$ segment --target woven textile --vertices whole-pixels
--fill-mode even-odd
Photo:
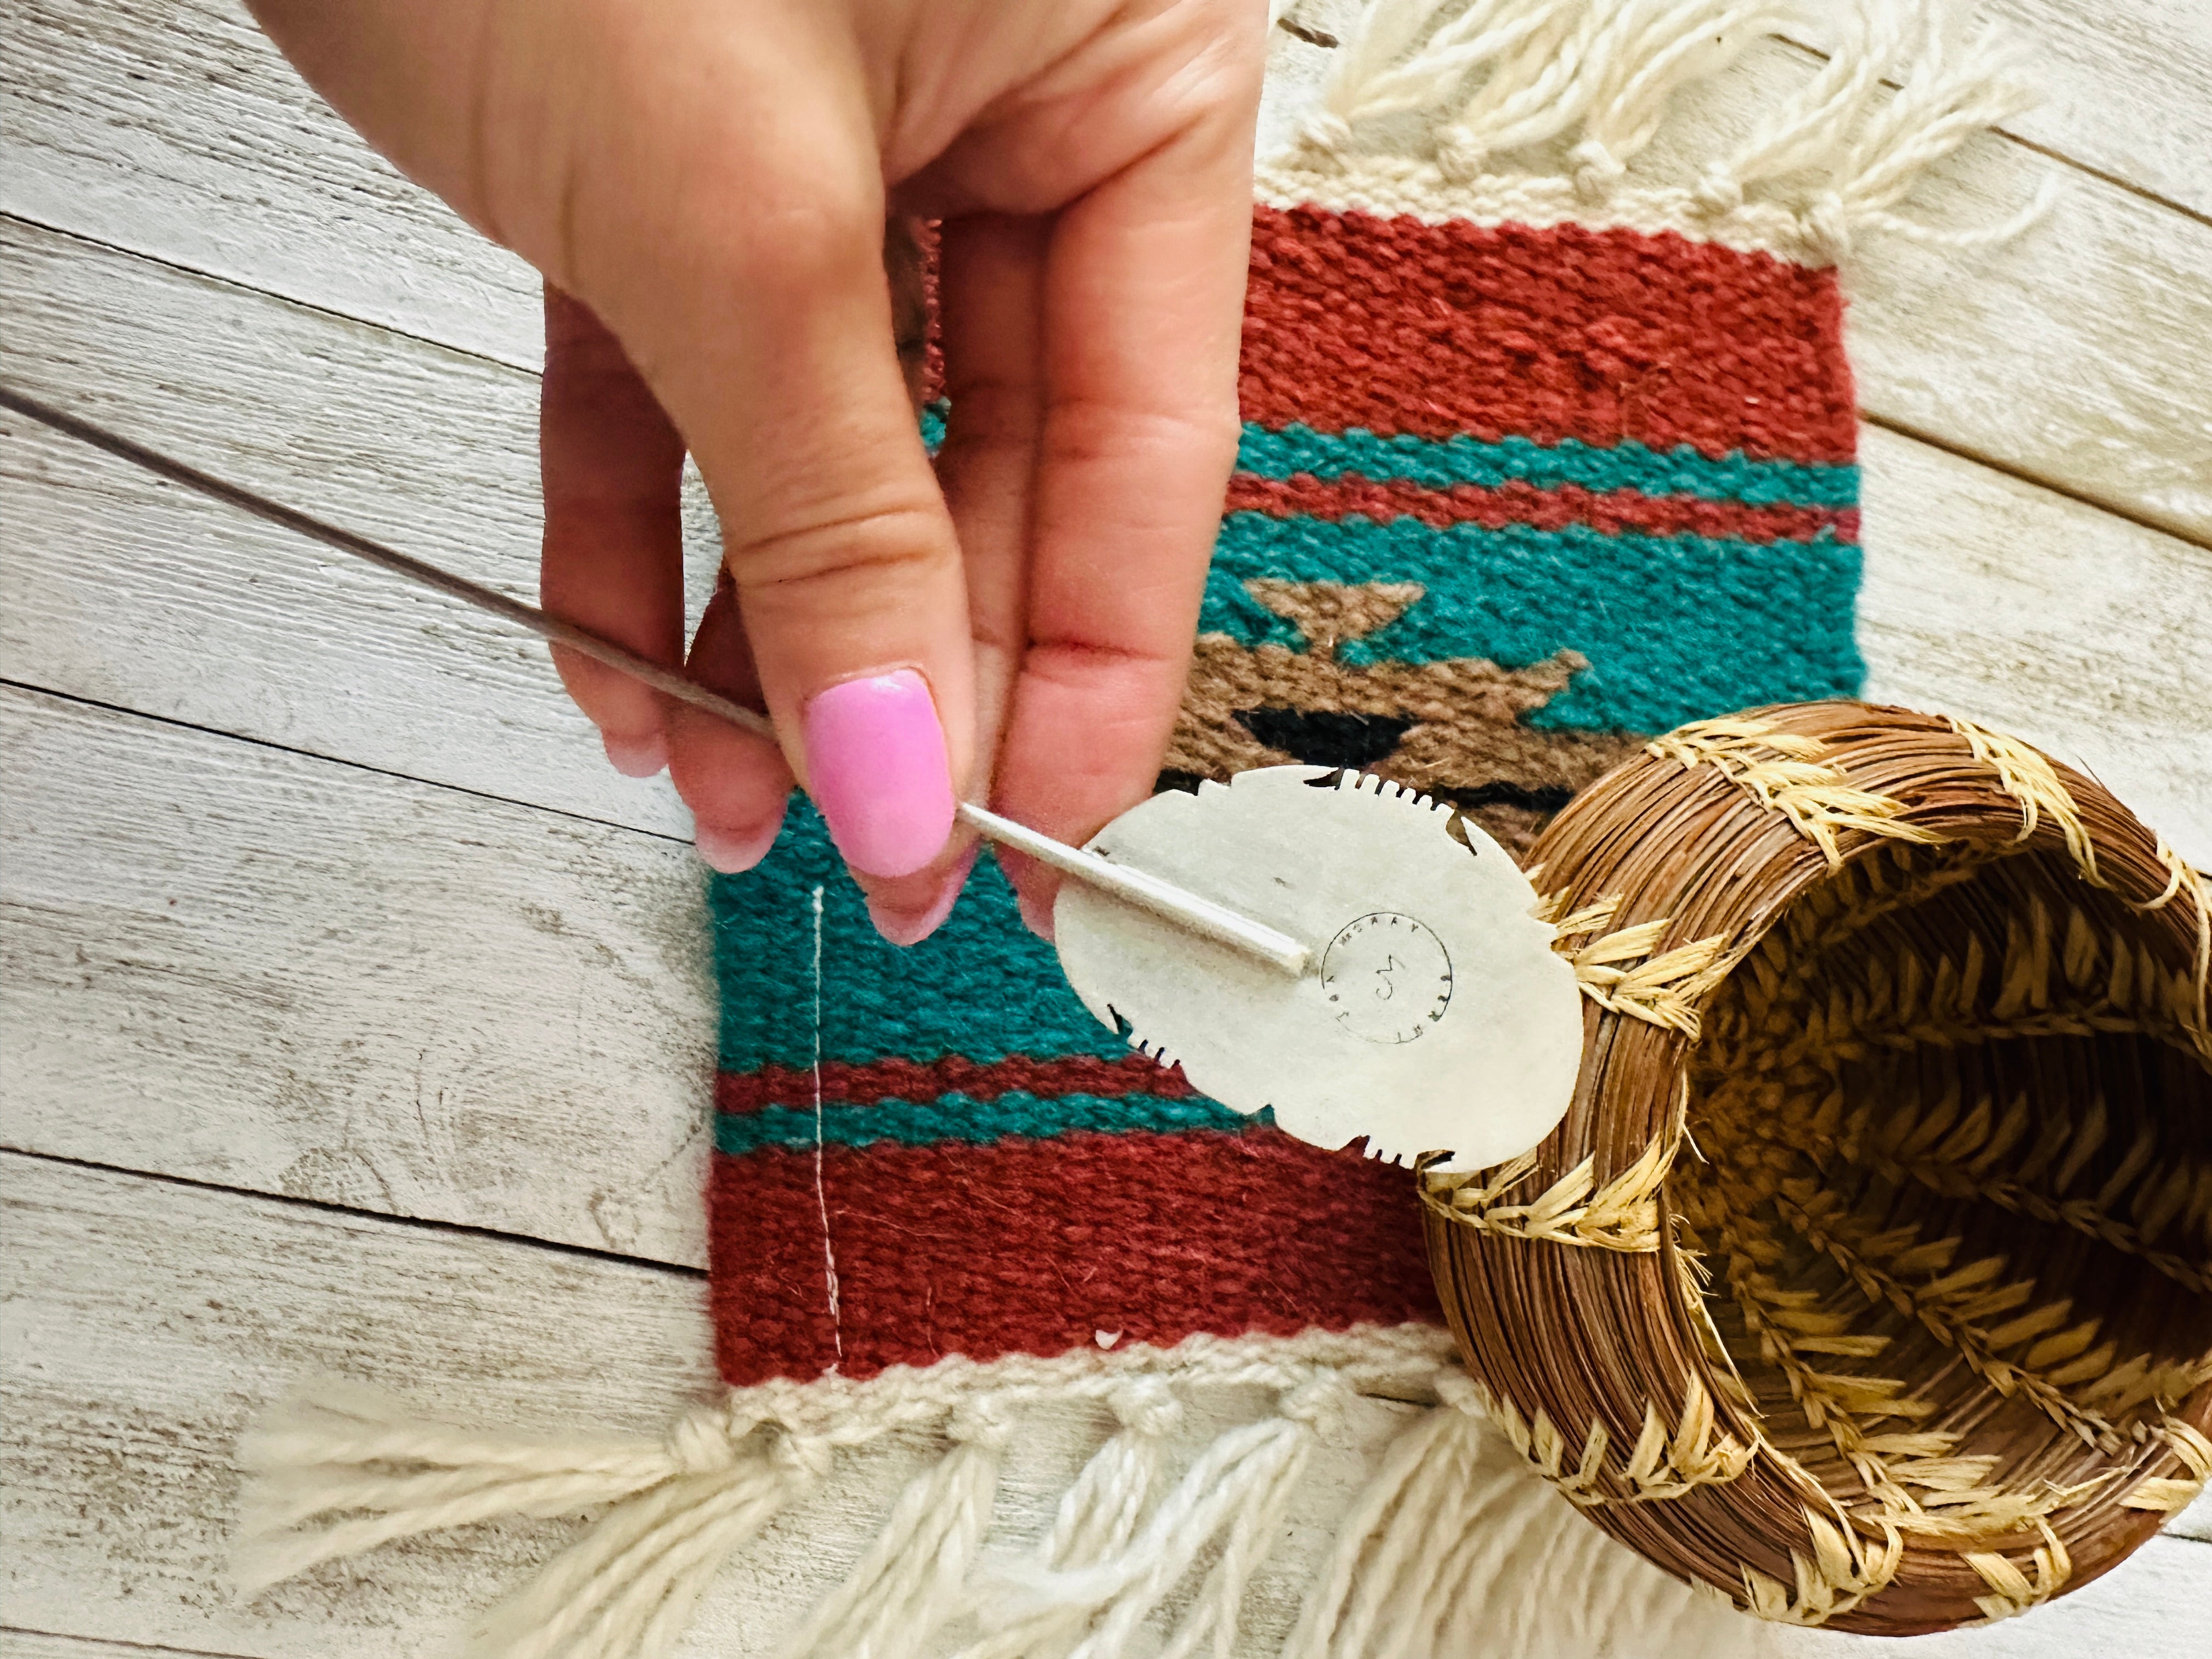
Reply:
[[[1084,1011],[987,858],[939,933],[908,951],[879,940],[814,811],[800,801],[763,866],[710,885],[721,1016],[709,1188],[712,1312],[725,1395],[683,1413],[660,1439],[449,1431],[343,1392],[298,1405],[248,1457],[270,1477],[246,1577],[264,1583],[385,1539],[491,1516],[605,1508],[568,1552],[485,1621],[482,1659],[641,1659],[668,1653],[715,1571],[859,1450],[896,1433],[934,1449],[839,1586],[794,1617],[783,1659],[884,1659],[956,1647],[967,1659],[1096,1659],[1249,1650],[1244,1602],[1277,1546],[1302,1550],[1288,1659],[1425,1659],[1451,1652],[1743,1652],[1759,1628],[1725,1604],[1814,1623],[1841,1601],[1802,1596],[1777,1613],[1757,1583],[1706,1597],[1602,1537],[1528,1472],[1592,1502],[1606,1447],[1521,1418],[1461,1366],[1433,1288],[1413,1172],[1303,1144],[1195,1094]],[[1719,0],[1350,0],[1318,81],[1256,171],[1241,383],[1243,428],[1162,789],[1291,762],[1371,770],[1452,803],[1518,853],[1580,791],[1659,732],[1734,710],[1856,692],[1856,424],[1834,263],[1861,234],[1907,227],[1899,206],[1919,170],[2021,103],[2001,55],[1941,47],[1915,0],[1814,7],[1839,32],[1829,66],[1768,80],[1756,125],[1691,141],[1648,178],[1629,173],[1679,90],[1753,52],[1784,10]],[[998,1535],[1000,1476],[1025,1412],[1094,1423],[1098,1438],[1040,1535]],[[1639,1503],[1730,1473],[1693,1407],[1619,1447]],[[1322,1498],[1298,1493],[1358,1413],[1397,1437]],[[1580,982],[1605,1007],[1634,1000],[1604,963]]]
[[[1661,232],[1504,226],[1258,204],[1241,377],[1245,430],[1207,590],[1191,685],[1164,785],[1290,761],[1368,768],[1460,804],[1511,846],[1648,735],[1717,711],[1856,690],[1851,606],[1857,575],[1854,411],[1833,272]],[[945,928],[910,951],[879,941],[815,813],[800,805],[761,869],[713,883],[723,1010],[712,1189],[714,1304],[722,1372],[733,1385],[1091,1345],[1437,1319],[1408,1172],[1312,1148],[1208,1102],[1103,1029],[1079,1004],[987,861]]]

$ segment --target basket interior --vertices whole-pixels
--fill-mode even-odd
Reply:
[[[1676,1160],[1668,1195],[1702,1273],[1716,1370],[1739,1380],[1770,1441],[1862,1519],[1887,1522],[1923,1541],[1984,1549],[2119,1515],[2132,1472],[2159,1455],[2159,1422],[2212,1376],[2212,1074],[2184,1022],[2197,993],[2190,965],[2154,953],[2142,915],[2082,878],[2063,852],[1974,860],[1957,851],[1887,846],[1804,891],[1713,996],[1692,1060],[1688,1126],[1694,1149]]]

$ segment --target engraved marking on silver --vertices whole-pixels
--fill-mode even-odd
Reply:
[[[1340,929],[1325,949],[1321,979],[1330,1012],[1341,1030],[1367,1042],[1395,1045],[1418,1041],[1444,1018],[1453,994],[1453,970],[1449,952],[1434,932],[1413,916],[1394,911],[1376,911],[1360,917]]]

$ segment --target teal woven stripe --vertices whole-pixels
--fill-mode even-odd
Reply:
[[[1018,1055],[1125,1057],[1129,1051],[1119,1035],[1100,1024],[1066,987],[1053,949],[1024,927],[1006,878],[988,855],[979,863],[957,908],[936,935],[909,951],[890,946],[874,932],[861,894],[835,852],[817,811],[803,795],[794,795],[775,851],[755,872],[710,878],[715,965],[720,986],[720,1063],[724,1071],[749,1072],[769,1064],[804,1069],[818,1055],[825,1062],[865,1063],[894,1056],[927,1062],[953,1054],[984,1064]],[[815,1028],[812,974],[816,887],[822,892],[821,1025]]]
[[[1279,480],[1301,472],[1331,480],[1350,473],[1377,480],[1401,479],[1437,489],[1461,484],[1494,488],[1516,479],[1544,489],[1575,484],[1597,492],[1633,489],[1648,495],[1682,495],[1756,505],[1784,504],[1847,508],[1858,503],[1858,471],[1856,466],[1752,459],[1737,453],[1716,461],[1686,446],[1668,453],[1632,441],[1601,447],[1571,440],[1547,447],[1521,437],[1487,443],[1461,435],[1438,441],[1405,435],[1381,436],[1358,428],[1328,434],[1296,424],[1276,432],[1247,422],[1240,442],[1238,466],[1245,471]]]
[[[927,1103],[891,1101],[866,1104],[828,1104],[822,1108],[819,1136],[822,1144],[856,1146],[884,1141],[915,1146],[949,1141],[988,1144],[1008,1138],[1042,1139],[1077,1132],[1118,1133],[1212,1130],[1237,1133],[1254,1121],[1202,1097],[1073,1095],[1049,1097],[1009,1092],[988,1102],[955,1093]],[[715,1127],[715,1148],[726,1155],[740,1156],[769,1147],[810,1150],[817,1144],[817,1116],[811,1106],[718,1115]]]
[[[1516,668],[1571,648],[1588,657],[1591,669],[1529,719],[1531,726],[1658,732],[1694,719],[1765,703],[1856,694],[1864,672],[1852,635],[1860,551],[1826,533],[1809,543],[1613,535],[1582,526],[1557,531],[1465,524],[1438,531],[1408,518],[1386,524],[1240,513],[1224,519],[1200,625],[1253,646],[1268,642],[1301,649],[1298,630],[1250,599],[1243,585],[1251,577],[1352,583],[1418,582],[1426,595],[1392,624],[1339,647],[1339,659],[1352,664],[1486,659]]]

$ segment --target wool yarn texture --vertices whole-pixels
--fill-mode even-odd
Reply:
[[[1258,1651],[1246,1607],[1316,1462],[1362,1401],[1389,1400],[1403,1423],[1334,1522],[1280,1650],[1304,1658],[1757,1650],[1763,1626],[1608,1541],[1548,1489],[1458,1358],[1431,1279],[1414,1172],[1310,1146],[1200,1096],[1084,1011],[987,858],[941,931],[905,951],[879,940],[814,811],[798,801],[769,860],[709,887],[721,1008],[710,1174],[711,1306],[724,1396],[683,1415],[663,1440],[542,1438],[420,1424],[397,1403],[344,1390],[302,1398],[248,1440],[257,1486],[240,1571],[252,1586],[412,1533],[511,1514],[590,1516],[575,1544],[474,1633],[474,1653],[603,1658],[670,1652],[720,1565],[879,1439],[923,1434],[936,1448],[840,1589],[793,1615],[785,1659],[944,1652],[1066,1659]],[[1799,8],[1742,0],[1373,0],[1290,17],[1279,0],[1270,149],[1257,168],[1240,384],[1243,428],[1163,789],[1288,762],[1368,769],[1452,803],[1517,852],[1579,791],[1661,732],[1740,708],[1850,695],[1859,687],[1856,421],[1835,261],[1881,234],[1978,234],[1908,222],[1900,208],[1917,172],[2021,100],[2009,58],[1937,30],[1915,0],[1814,7],[1842,35],[1833,58],[1760,85],[1749,132],[1640,168],[1677,95],[1754,51]],[[1008,1451],[1033,1413],[1079,1409],[1097,1419],[1097,1446],[1040,1537],[1000,1537],[993,1521]]]

